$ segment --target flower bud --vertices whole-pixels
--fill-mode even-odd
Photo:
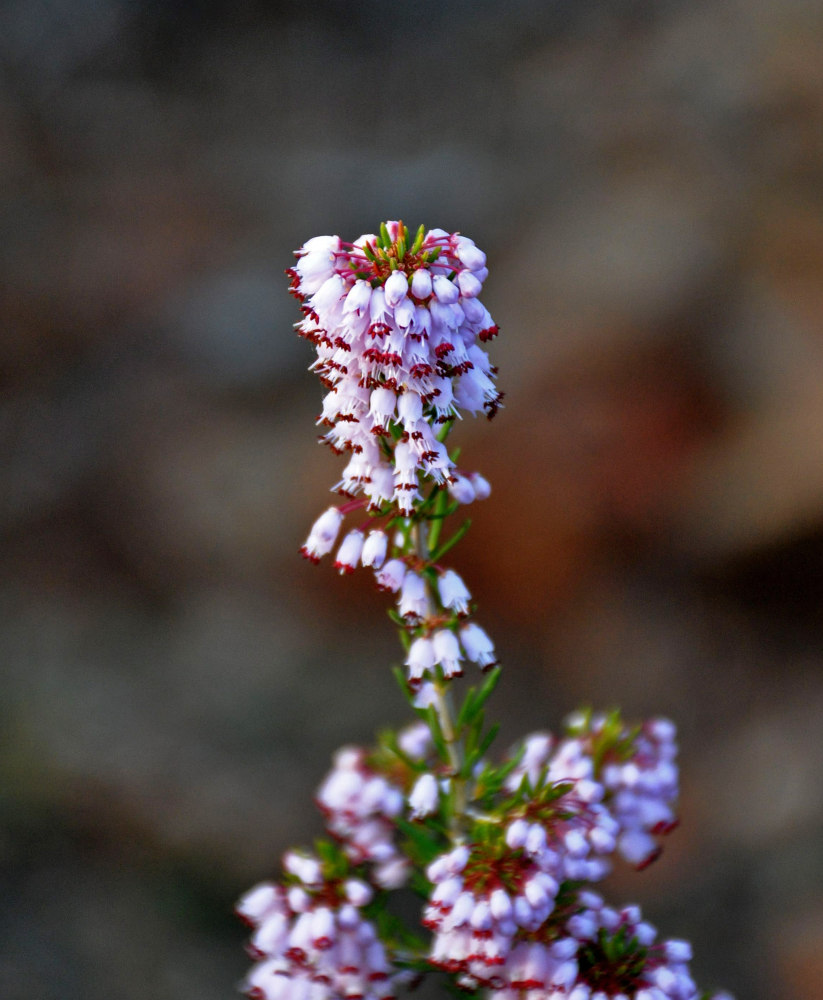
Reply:
[[[306,885],[316,885],[322,881],[322,873],[319,861],[315,858],[292,851],[288,851],[283,857],[283,867]]]
[[[431,274],[427,268],[418,268],[414,273],[412,278],[411,289],[413,295],[419,299],[428,299],[432,291],[432,283]]]
[[[409,804],[413,818],[420,819],[435,812],[438,805],[439,795],[438,782],[432,774],[426,773],[418,779],[409,797]]]
[[[373,896],[373,892],[370,886],[361,880],[357,879],[348,879],[344,885],[344,890],[346,897],[352,905],[359,908],[368,904],[371,900]]]
[[[406,274],[401,271],[394,271],[386,281],[384,287],[386,304],[394,309],[407,295],[408,291],[408,280]]]
[[[438,590],[441,602],[444,608],[453,611],[459,615],[464,615],[468,613],[468,603],[471,599],[471,595],[459,575],[454,570],[447,570],[438,577]]]
[[[333,252],[339,248],[340,240],[338,236],[321,235],[308,239],[298,252],[302,255],[306,255],[314,253],[325,254],[328,256],[333,256]]]
[[[388,539],[384,531],[377,529],[373,529],[369,534],[365,540],[361,555],[361,561],[364,566],[369,566],[379,570],[384,562],[387,550],[388,543]]]
[[[420,619],[424,617],[428,610],[428,596],[424,579],[416,573],[410,570],[406,574],[403,580],[398,607],[400,615],[405,618]]]
[[[433,634],[434,651],[436,662],[440,664],[446,677],[458,676],[462,674],[460,663],[462,657],[456,635],[451,630],[441,629]]]
[[[475,498],[479,500],[487,499],[490,495],[491,491],[491,487],[488,481],[479,472],[472,472],[467,476],[474,490]]]
[[[387,428],[389,423],[393,419],[396,401],[396,396],[393,391],[384,387],[378,387],[373,390],[370,397],[369,412],[373,419],[376,425]]]
[[[311,932],[314,947],[320,950],[327,950],[332,946],[336,933],[334,918],[330,908],[323,906],[314,910],[312,915]]]
[[[470,504],[475,500],[476,494],[473,486],[469,479],[458,474],[454,476],[452,481],[449,486],[449,492],[455,500],[462,504]]]
[[[319,288],[312,298],[312,306],[317,313],[331,311],[344,296],[347,292],[346,286],[342,278],[338,274],[333,274]]]
[[[288,891],[287,897],[289,906],[295,913],[305,912],[311,906],[311,898],[307,892],[301,887],[297,886],[292,886]]]
[[[423,761],[432,746],[431,734],[427,725],[422,722],[417,722],[398,732],[398,744],[400,748],[407,756],[416,761]]]
[[[666,961],[677,963],[686,963],[692,960],[692,949],[691,945],[688,941],[677,939],[669,939],[665,944]]]
[[[405,392],[398,397],[397,404],[398,417],[408,429],[408,425],[416,424],[422,418],[423,406],[421,397],[417,393],[411,392]]]
[[[506,831],[506,844],[513,850],[517,850],[524,847],[528,833],[529,825],[524,819],[520,818],[510,823]]]
[[[527,852],[532,855],[540,855],[547,843],[546,830],[538,824],[534,823],[529,826],[524,847]]]
[[[467,298],[473,298],[480,294],[482,287],[482,282],[478,279],[476,275],[469,271],[461,271],[457,277],[457,283],[461,295]]]
[[[456,302],[459,296],[459,289],[457,285],[444,275],[435,275],[432,280],[432,284],[435,296],[440,303],[447,304],[451,304]]]
[[[371,286],[366,280],[358,280],[352,287],[345,298],[344,307],[344,313],[353,313],[359,316],[368,312],[372,291]]]
[[[470,270],[475,271],[485,266],[486,262],[486,255],[472,241],[465,237],[458,237],[457,244],[456,254],[461,263]]]
[[[388,860],[377,865],[374,871],[374,881],[382,888],[389,890],[400,888],[408,880],[410,865],[409,860],[403,857],[393,857]]]
[[[492,891],[490,898],[490,909],[495,920],[502,921],[510,918],[513,910],[511,899],[506,891],[500,887]]]
[[[274,913],[280,904],[280,897],[278,889],[272,883],[262,883],[247,892],[240,900],[235,908],[238,915],[249,923],[259,923],[270,913]]]
[[[482,669],[486,669],[497,664],[493,643],[483,629],[472,621],[460,627],[459,633],[461,643],[468,659],[476,664]]]
[[[433,668],[435,661],[434,647],[430,638],[421,636],[415,639],[410,646],[405,665],[409,668],[409,681],[413,684],[420,681],[425,673]]]

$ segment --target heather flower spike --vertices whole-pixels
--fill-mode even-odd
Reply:
[[[485,346],[499,331],[479,297],[488,274],[485,254],[463,235],[421,226],[413,235],[402,222],[386,222],[350,244],[333,235],[312,238],[298,252],[289,278],[304,315],[296,328],[317,350],[312,368],[326,390],[318,422],[325,429],[321,440],[347,459],[334,490],[345,498],[318,516],[301,551],[313,563],[334,552],[334,567],[344,575],[366,566],[392,603],[389,614],[399,630],[404,656],[397,678],[417,720],[400,732],[384,732],[373,748],[343,747],[315,795],[329,838],[315,841],[314,851],[288,851],[280,878],[251,889],[237,909],[254,930],[249,948],[256,961],[243,987],[256,1000],[389,1000],[429,975],[447,978],[443,986],[501,1000],[711,1000],[690,977],[691,947],[682,939],[661,940],[636,906],[613,907],[594,889],[620,860],[642,870],[660,854],[664,837],[677,825],[676,727],[663,718],[628,727],[617,713],[576,712],[560,734],[533,733],[502,755],[491,755],[497,726],[486,726],[485,707],[501,676],[493,641],[476,621],[470,588],[445,560],[468,529],[468,521],[451,526],[463,506],[489,497],[492,486],[479,472],[461,465],[446,443],[453,426],[465,413],[495,415],[502,400]],[[421,897],[420,920],[408,927],[390,907],[392,893],[406,886]],[[465,663],[480,669],[466,690],[461,688]]]

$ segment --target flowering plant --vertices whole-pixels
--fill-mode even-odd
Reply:
[[[485,346],[499,330],[478,298],[487,275],[485,254],[463,235],[421,227],[413,237],[401,222],[388,222],[351,244],[327,235],[304,244],[289,275],[304,316],[296,329],[317,348],[313,367],[327,391],[319,421],[326,429],[322,441],[350,457],[335,490],[347,499],[318,517],[301,552],[315,563],[337,547],[333,565],[345,575],[361,564],[372,569],[378,587],[396,596],[390,615],[398,628],[406,660],[396,674],[417,720],[399,732],[384,732],[374,748],[342,748],[315,797],[329,835],[310,850],[288,851],[281,880],[260,884],[243,897],[237,910],[254,928],[249,948],[257,960],[244,986],[258,1000],[387,1000],[429,975],[440,975],[450,991],[484,992],[494,1000],[705,1000],[689,975],[690,946],[685,940],[661,939],[635,906],[613,907],[596,890],[617,856],[641,870],[661,852],[661,839],[675,827],[678,778],[674,724],[661,718],[628,727],[617,713],[575,712],[560,735],[533,733],[499,757],[490,754],[498,727],[486,723],[485,706],[500,677],[494,645],[473,617],[474,605],[464,581],[443,560],[468,527],[447,528],[462,506],[490,495],[490,485],[479,473],[462,466],[445,442],[461,412],[495,414],[502,400]],[[419,925],[409,927],[393,905],[399,891],[416,893],[423,900]],[[467,662],[486,674],[457,698],[457,681]],[[337,542],[345,518],[358,512],[362,519]]]

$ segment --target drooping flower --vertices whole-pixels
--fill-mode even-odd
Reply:
[[[343,518],[342,512],[336,507],[330,507],[314,522],[308,538],[300,552],[307,558],[314,562],[318,562],[321,557],[331,551],[337,537]]]
[[[376,582],[379,589],[385,591],[396,592],[401,589],[407,571],[405,563],[401,559],[395,558],[385,563],[378,571],[375,575]]]
[[[399,614],[405,619],[413,621],[419,621],[426,615],[429,609],[429,600],[425,581],[421,576],[411,570],[406,573],[402,583],[398,605]]]
[[[427,636],[420,636],[411,643],[406,661],[409,683],[414,686],[420,683],[427,672],[431,671],[435,664],[435,652],[432,640]]]
[[[467,615],[471,595],[460,576],[453,570],[447,570],[438,577],[437,583],[439,595],[443,607],[461,615]]]
[[[462,653],[456,635],[449,629],[439,629],[433,634],[432,641],[434,650],[435,660],[442,668],[445,677],[449,678],[462,675],[462,669],[461,665]]]
[[[491,493],[491,487],[488,481],[479,472],[471,472],[468,477],[474,489],[476,499],[480,500],[487,499]]]
[[[363,532],[357,529],[353,529],[345,537],[338,550],[334,565],[341,573],[351,573],[359,563],[364,546],[364,537]]]
[[[461,626],[459,633],[460,641],[468,659],[478,665],[482,670],[486,670],[496,665],[497,661],[493,644],[486,632],[474,622],[470,622]]]
[[[449,488],[450,495],[459,503],[466,505],[471,503],[477,498],[477,494],[473,484],[469,478],[456,474],[452,478]]]

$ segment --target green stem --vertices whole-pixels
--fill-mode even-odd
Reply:
[[[433,683],[435,694],[435,709],[446,746],[450,768],[453,773],[451,779],[454,797],[453,801],[454,807],[449,823],[454,836],[460,836],[467,809],[466,782],[462,775],[465,752],[462,735],[462,727],[456,726],[455,715],[448,682],[439,677]],[[413,525],[411,535],[418,557],[425,562],[430,560],[430,551],[428,537],[428,525],[423,522],[418,522]],[[434,617],[436,611],[429,582],[424,576],[429,614]]]
[[[427,544],[428,552],[436,550],[449,503],[449,497],[447,491],[438,487],[432,489],[437,492],[434,501],[434,511],[429,529]]]

